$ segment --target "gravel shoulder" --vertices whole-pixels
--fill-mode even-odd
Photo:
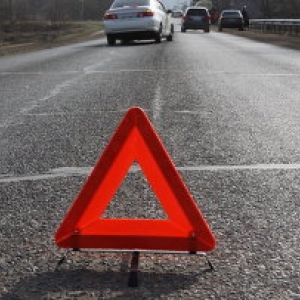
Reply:
[[[300,50],[300,36],[292,36],[284,34],[276,34],[266,33],[254,30],[251,30],[239,31],[235,29],[224,29],[223,32],[228,33],[247,38],[261,42],[273,44],[277,46],[284,47],[296,50]]]

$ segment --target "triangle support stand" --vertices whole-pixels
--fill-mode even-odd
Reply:
[[[128,287],[138,287],[139,283],[138,277],[139,267],[140,253],[159,254],[172,254],[195,255],[200,255],[205,257],[209,268],[203,271],[208,272],[216,271],[208,256],[205,252],[201,252],[175,251],[155,251],[137,250],[132,252],[132,250],[123,250],[91,249],[81,249],[75,248],[73,249],[69,249],[58,262],[56,268],[55,266],[55,271],[58,270],[61,265],[65,262],[68,255],[72,252],[80,252],[84,253],[88,252],[105,253],[131,253],[130,266],[128,276]]]
[[[128,281],[128,286],[131,287],[137,287],[138,285],[138,274],[139,262],[139,258],[140,252],[139,251],[135,251],[132,253],[132,257],[131,260],[129,276]]]

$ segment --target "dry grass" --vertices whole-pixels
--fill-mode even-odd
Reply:
[[[22,53],[39,49],[49,48],[73,42],[82,41],[89,39],[97,38],[102,35],[102,26],[101,22],[91,21],[85,22],[68,22],[51,24],[44,22],[20,22],[13,24],[2,24],[0,28],[0,56]]]

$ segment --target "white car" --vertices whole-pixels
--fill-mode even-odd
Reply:
[[[172,41],[174,32],[174,27],[171,16],[172,11],[166,9],[164,5],[158,0],[115,0],[108,11],[105,14],[103,19],[104,29],[107,39],[108,45],[116,45],[116,40],[120,40],[123,42],[127,42],[133,40],[147,40],[154,39],[157,43],[161,42],[164,36],[168,41]]]

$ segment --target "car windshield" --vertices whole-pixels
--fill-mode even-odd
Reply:
[[[187,15],[190,16],[204,16],[206,15],[206,11],[202,9],[191,9],[187,11]]]
[[[141,6],[149,6],[150,2],[150,0],[115,0],[111,7],[112,8],[132,7]]]
[[[237,11],[226,11],[224,12],[223,12],[222,16],[236,17],[240,17],[240,13]]]

